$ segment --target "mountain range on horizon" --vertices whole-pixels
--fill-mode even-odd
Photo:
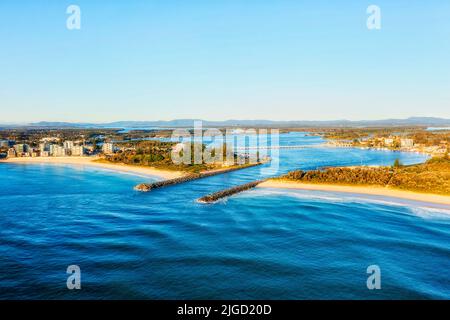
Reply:
[[[195,121],[202,121],[203,127],[277,127],[281,128],[298,127],[370,127],[385,126],[389,127],[396,126],[450,126],[450,119],[434,117],[411,117],[404,119],[359,120],[292,120],[288,121],[266,120],[236,120],[212,121],[197,119],[178,119],[163,121],[119,121],[104,123],[55,122],[44,121],[25,124],[0,124],[0,127],[7,128],[15,127],[48,128],[144,128],[165,128],[192,127]]]

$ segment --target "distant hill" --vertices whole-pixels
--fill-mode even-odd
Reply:
[[[283,121],[261,120],[237,120],[215,121],[202,121],[203,126],[206,127],[278,127],[282,128],[295,127],[372,127],[383,126],[387,127],[391,126],[418,126],[435,127],[450,126],[450,119],[430,117],[412,117],[405,119],[362,120],[360,121],[341,120],[321,121],[311,121],[303,120]],[[201,121],[201,119],[177,119],[168,121],[121,121],[106,123],[80,123],[58,122],[42,122],[32,123],[23,126],[49,128],[47,127],[58,128],[165,128],[188,127],[192,127],[195,121]]]

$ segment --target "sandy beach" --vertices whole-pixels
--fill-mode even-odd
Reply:
[[[78,165],[85,166],[98,167],[100,168],[118,172],[147,176],[152,176],[164,179],[170,179],[180,177],[184,175],[184,173],[179,171],[169,171],[148,167],[136,166],[121,164],[117,164],[98,162],[94,161],[100,159],[97,157],[38,157],[34,158],[28,157],[22,157],[20,158],[9,158],[0,162],[7,163],[20,163],[24,164],[31,163],[59,164]]]
[[[347,186],[324,184],[309,184],[292,181],[268,180],[256,186],[260,188],[277,188],[292,189],[313,190],[320,191],[339,192],[357,194],[363,194],[389,197],[424,202],[446,205],[450,205],[450,196],[437,195],[398,190],[389,188],[361,186]]]

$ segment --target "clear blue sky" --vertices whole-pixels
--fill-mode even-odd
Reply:
[[[167,120],[176,118],[231,119],[369,119],[416,116],[437,116],[450,118],[450,0],[312,1],[291,0],[182,0],[102,1],[98,0],[48,1],[0,0],[0,122],[61,121]],[[382,15],[382,30],[375,31],[366,29],[366,9],[371,3],[380,6]],[[73,31],[66,30],[66,7],[75,3],[81,7],[81,30]]]

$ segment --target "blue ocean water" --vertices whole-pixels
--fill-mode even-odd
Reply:
[[[417,154],[355,149],[339,149],[316,147],[323,140],[319,137],[308,137],[300,133],[283,134],[279,144],[306,145],[312,148],[280,150],[280,170],[267,170],[263,167],[251,168],[140,194],[132,190],[135,184],[152,179],[85,166],[37,164],[0,164],[0,299],[135,299],[375,299],[450,298],[450,208],[376,197],[324,192],[258,188],[210,205],[200,204],[195,201],[198,197],[231,186],[295,169],[311,169],[324,166],[392,164],[397,157],[404,163],[417,163],[425,160],[425,156]],[[66,268],[70,265],[81,266],[82,290],[68,290]],[[379,265],[382,276],[382,290],[367,290],[368,265]]]

